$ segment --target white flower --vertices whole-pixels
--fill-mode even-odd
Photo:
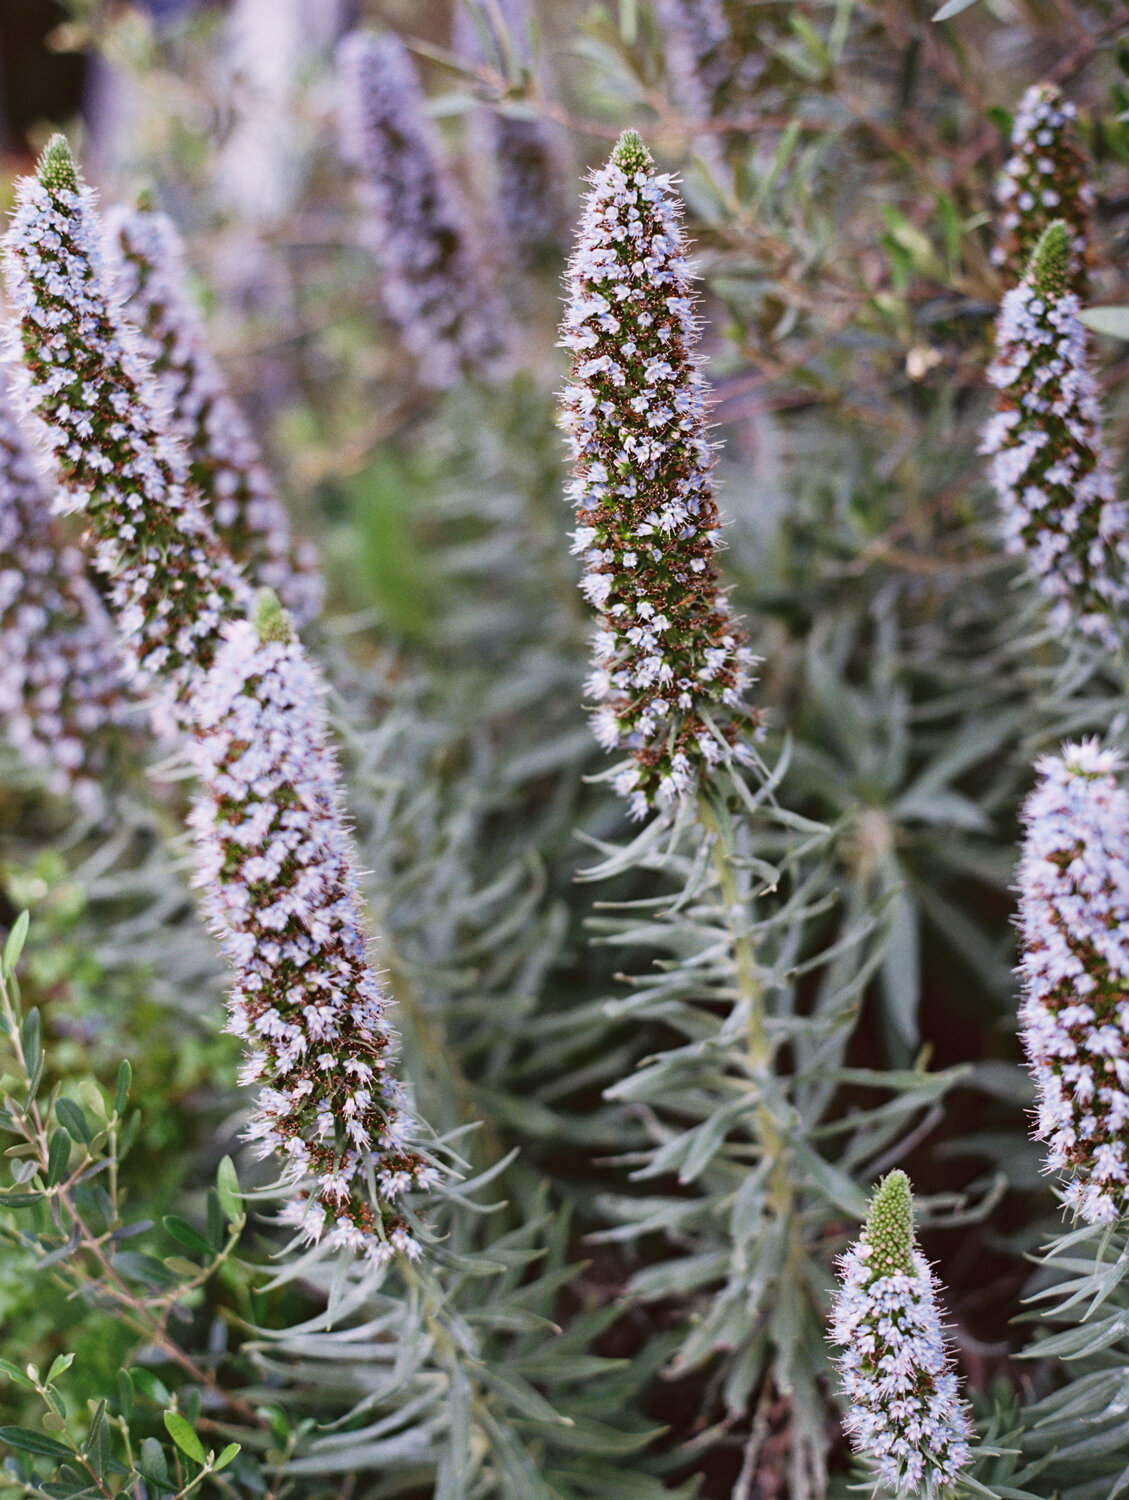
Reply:
[[[221,541],[258,584],[273,588],[300,627],[320,610],[323,588],[312,548],[293,542],[287,513],[272,486],[248,424],[228,392],[207,344],[202,322],[187,287],[183,248],[178,232],[167,215],[145,208],[114,207],[106,213],[105,226],[108,262],[122,310],[140,334],[140,351],[149,362],[168,409],[168,429],[182,441],[189,459],[193,481]]]
[[[1026,802],[1023,816],[1026,833],[1019,871],[1022,982],[1021,1033],[1038,1094],[1037,1138],[1047,1141],[1047,1169],[1071,1174],[1065,1199],[1088,1222],[1114,1222],[1129,1206],[1129,817],[1129,796],[1116,779],[1123,766],[1122,757],[1091,740],[1064,746],[1060,756],[1044,756],[1037,765],[1040,780]]]
[[[344,134],[346,152],[358,169],[369,235],[380,265],[379,288],[384,310],[408,353],[416,360],[421,380],[435,388],[450,387],[464,372],[489,378],[499,374],[506,317],[488,285],[482,258],[476,246],[468,209],[443,159],[442,144],[427,114],[415,67],[403,43],[390,32],[379,36],[356,31],[341,44],[339,61],[345,105]]]
[[[850,1406],[843,1423],[857,1453],[874,1465],[883,1484],[898,1495],[923,1493],[932,1496],[954,1480],[969,1461],[970,1420],[951,1365],[935,1298],[940,1286],[913,1239],[911,1193],[905,1172],[894,1171],[876,1189],[860,1240],[840,1260],[841,1285],[833,1309],[831,1341],[843,1350],[838,1362]]]

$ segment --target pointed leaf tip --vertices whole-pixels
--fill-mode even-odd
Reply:
[[[910,1273],[913,1268],[913,1209],[910,1182],[905,1172],[899,1169],[889,1173],[878,1186],[872,1198],[866,1221],[866,1242],[870,1249],[869,1266],[876,1275],[887,1275],[900,1271]]]
[[[631,128],[622,133],[613,151],[611,159],[625,174],[630,175],[637,171],[648,171],[653,165],[653,160],[640,134]]]
[[[51,138],[41,154],[37,167],[38,178],[45,188],[54,195],[62,191],[78,191],[78,172],[67,138],[61,133],[56,133]]]
[[[261,642],[275,641],[288,643],[294,639],[294,632],[288,615],[275,592],[267,587],[258,591],[255,599],[252,620]]]
[[[1071,230],[1064,220],[1052,221],[1043,232],[1033,252],[1026,277],[1041,296],[1059,298],[1068,290],[1073,254],[1073,242]]]

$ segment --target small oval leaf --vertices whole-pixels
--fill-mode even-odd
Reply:
[[[190,1425],[178,1412],[166,1411],[163,1415],[164,1424],[177,1447],[190,1458],[201,1465],[206,1464],[206,1456],[202,1444]]]

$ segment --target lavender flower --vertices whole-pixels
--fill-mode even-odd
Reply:
[[[729,76],[730,70],[725,54],[730,38],[729,27],[720,0],[653,0],[654,12],[664,47],[666,74],[673,102],[691,124],[703,125],[713,117],[715,96]],[[721,143],[718,135],[706,133],[699,136],[697,144],[699,153],[713,172],[726,171]]]
[[[703,374],[693,348],[699,335],[678,206],[668,175],[659,175],[638,134],[625,132],[606,167],[594,174],[570,271],[571,293],[561,342],[575,353],[574,380],[565,397],[565,417],[577,470],[571,489],[579,517],[573,548],[584,557],[583,592],[601,616],[588,692],[596,707],[592,725],[603,747],[630,749],[632,759],[614,778],[634,817],[684,794],[730,753],[747,758],[744,738],[757,730],[757,715],[744,704],[753,657],[718,585],[713,555],[720,542],[719,519],[711,488],[712,455],[706,432]]]
[[[196,736],[193,753],[202,788],[191,818],[197,841],[196,885],[204,892],[204,908],[235,970],[228,1027],[248,1049],[241,1081],[262,1084],[249,1134],[264,1155],[277,1151],[286,1159],[285,1178],[305,1185],[283,1214],[306,1239],[352,1248],[380,1265],[398,1248],[414,1258],[420,1249],[393,1203],[407,1188],[432,1186],[438,1175],[408,1144],[410,1125],[388,1063],[394,1035],[384,1014],[389,999],[368,959],[352,850],[345,828],[337,766],[327,741],[322,684],[273,594],[263,591],[253,617],[226,625],[224,642],[194,697]]]
[[[247,423],[228,392],[208,348],[201,322],[187,289],[182,242],[174,225],[166,215],[143,206],[111,209],[106,216],[108,259],[125,314],[140,332],[140,350],[148,360],[170,410],[170,429],[183,443],[189,458],[189,477],[211,517],[216,532],[236,562],[245,564],[255,581],[275,589],[300,626],[317,615],[323,588],[312,548],[293,543],[287,514],[272,486]]]
[[[16,387],[55,463],[62,508],[87,512],[97,546],[95,563],[112,578],[111,593],[120,628],[140,671],[166,683],[168,705],[181,719],[194,677],[210,662],[219,643],[221,622],[250,597],[240,575],[219,544],[195,494],[186,487],[184,453],[166,434],[158,394],[108,290],[101,258],[101,236],[90,190],[81,185],[65,138],[56,135],[43,153],[36,176],[19,181],[15,213],[5,241],[7,288],[18,319],[13,337],[22,359]]]
[[[50,506],[4,394],[0,395],[0,719],[12,744],[27,762],[43,771],[50,790],[71,795],[90,813],[102,808],[101,779],[113,730],[124,722],[127,706],[123,691],[123,669],[111,622],[97,593],[86,577],[80,553],[64,543],[50,516]]]
[[[839,1364],[850,1408],[843,1422],[857,1453],[876,1466],[882,1483],[897,1494],[936,1494],[939,1487],[952,1483],[968,1462],[971,1425],[952,1369],[935,1298],[940,1285],[914,1242],[911,1189],[906,1174],[899,1170],[886,1176],[874,1194],[860,1240],[840,1260],[842,1282],[834,1308],[831,1340],[843,1349]]]
[[[1113,651],[1121,638],[1118,624],[1129,604],[1126,568],[1129,557],[1129,507],[1115,496],[1114,481],[1101,437],[1101,416],[1095,381],[1086,364],[1087,345],[1077,295],[1068,288],[1073,251],[1070,227],[1058,220],[1044,230],[1024,280],[1005,295],[998,324],[996,357],[987,378],[1001,392],[999,409],[985,429],[981,451],[993,456],[992,476],[1002,512],[1007,549],[1025,556],[1043,592],[1052,600],[1051,619],[1057,629],[1075,626]]]
[[[1074,134],[1075,106],[1062,100],[1058,86],[1043,83],[1027,89],[1015,118],[1011,140],[1013,149],[996,190],[1001,209],[1001,240],[993,251],[993,262],[1009,270],[1015,280],[1022,276],[1046,227],[1055,220],[1061,220],[1069,227],[1072,253],[1069,286],[1081,299],[1087,296],[1092,250],[1090,243],[1090,217],[1094,196],[1087,163]]]
[[[357,32],[346,38],[339,52],[346,101],[345,150],[359,170],[372,244],[380,263],[380,291],[385,311],[427,385],[441,389],[453,385],[463,373],[490,378],[499,374],[504,316],[488,284],[465,202],[444,162],[441,140],[426,113],[416,70],[403,43],[390,32],[380,36]]]
[[[561,134],[544,120],[527,114],[515,115],[496,108],[488,111],[487,150],[494,163],[498,238],[525,260],[561,243],[568,215],[562,186],[567,172]],[[456,10],[454,46],[459,55],[475,66],[486,64],[506,78],[516,67],[527,73],[531,68],[528,0],[492,0],[489,6],[466,1]],[[504,23],[504,32],[495,25],[495,15]]]
[[[1048,1142],[1047,1170],[1071,1173],[1064,1199],[1088,1223],[1113,1222],[1129,1209],[1129,941],[1129,795],[1116,781],[1123,757],[1091,740],[1064,746],[1060,756],[1046,755],[1037,764],[1040,780],[1024,805],[1025,841],[1019,871],[1023,1001],[1020,1013],[1021,1034],[1038,1093],[1037,1138]]]

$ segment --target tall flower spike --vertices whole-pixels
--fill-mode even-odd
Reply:
[[[714,114],[715,95],[731,71],[724,53],[731,37],[721,0],[653,0],[654,12],[663,44],[667,79],[673,102],[691,124],[705,124]],[[706,132],[698,135],[696,143],[699,154],[713,172],[727,172],[719,135]]]
[[[182,241],[169,216],[144,205],[110,208],[105,217],[108,257],[124,313],[141,334],[140,345],[169,407],[172,430],[188,451],[190,480],[203,502],[221,541],[258,583],[274,588],[300,627],[316,616],[321,606],[322,585],[313,548],[292,540],[288,516],[272,485],[247,422],[229,393],[209,349],[201,320],[188,289]]]
[[[91,191],[82,185],[65,139],[56,135],[43,153],[36,176],[21,178],[4,252],[7,287],[17,317],[12,336],[20,358],[15,386],[54,462],[62,508],[86,511],[97,546],[95,561],[112,579],[112,603],[136,664],[145,674],[165,682],[173,710],[182,720],[193,677],[210,663],[219,642],[221,621],[250,600],[237,568],[221,548],[195,494],[186,485],[184,450],[168,436],[161,398],[108,289],[101,253],[101,234]]]
[[[80,806],[93,813],[103,806],[100,782],[112,733],[126,721],[127,705],[123,689],[123,666],[110,618],[86,575],[79,551],[63,542],[3,387],[0,391],[0,721],[9,740],[27,762],[40,769],[53,792],[73,795]]]
[[[596,705],[592,727],[605,749],[627,748],[632,758],[614,779],[635,818],[690,791],[709,770],[731,754],[747,759],[746,739],[757,731],[757,716],[743,701],[754,659],[719,587],[714,560],[721,526],[711,486],[712,457],[704,409],[705,380],[694,347],[699,335],[678,204],[668,175],[659,175],[638,134],[628,130],[592,183],[570,269],[571,292],[561,343],[575,352],[573,379],[563,406],[577,473],[569,490],[578,508],[573,550],[584,556],[583,592],[601,616],[587,692]]]
[[[438,390],[453,385],[463,373],[491,379],[500,373],[504,314],[489,286],[466,204],[444,161],[442,143],[428,115],[415,67],[403,43],[389,32],[379,36],[358,32],[345,39],[339,54],[345,104],[344,135],[346,153],[358,168],[369,234],[380,265],[379,289],[384,309],[425,383]]]
[[[876,1467],[882,1484],[898,1495],[922,1493],[930,1497],[952,1482],[969,1461],[970,1422],[945,1342],[936,1301],[939,1283],[914,1241],[911,1189],[906,1174],[898,1169],[884,1178],[874,1194],[860,1240],[840,1259],[841,1284],[833,1311],[831,1341],[843,1349],[839,1365],[850,1406],[844,1424],[857,1453]]]
[[[1060,631],[1074,626],[1113,651],[1121,638],[1118,625],[1129,605],[1129,507],[1115,496],[1114,480],[1101,436],[1101,415],[1096,384],[1086,362],[1087,346],[1077,294],[1069,290],[1072,244],[1070,227],[1058,220],[1044,230],[1023,281],[1005,295],[998,324],[996,356],[987,377],[1000,393],[998,411],[985,428],[981,451],[993,456],[992,475],[1002,513],[1005,543],[1010,551],[1025,556],[1043,592],[1052,600],[1051,620]]]
[[[1123,757],[1091,740],[1064,746],[1060,756],[1046,755],[1037,764],[1039,779],[1024,808],[1025,841],[1018,873],[1023,998],[1019,1026],[1039,1097],[1036,1137],[1048,1143],[1046,1169],[1071,1174],[1064,1197],[1073,1210],[1090,1223],[1112,1223],[1129,1209],[1129,796],[1117,781]]]
[[[247,1050],[242,1082],[262,1084],[249,1134],[262,1155],[282,1154],[286,1179],[302,1185],[282,1216],[307,1239],[347,1247],[382,1265],[398,1249],[413,1257],[420,1251],[394,1201],[410,1186],[430,1187],[438,1175],[408,1143],[412,1129],[389,1065],[393,1034],[384,1013],[389,1000],[367,956],[354,858],[343,815],[337,765],[327,739],[322,683],[272,592],[261,593],[252,619],[230,623],[215,661],[194,697],[196,736],[192,753],[202,788],[190,819],[198,842],[195,883],[202,891],[205,910],[235,971],[228,1029],[243,1040]]]
[[[1088,163],[1077,142],[1074,129],[1075,107],[1062,99],[1057,85],[1042,83],[1027,89],[1015,117],[1011,139],[1012,151],[996,190],[1001,209],[1000,242],[993,251],[993,260],[1017,279],[1023,275],[1044,231],[1054,220],[1062,220],[1069,227],[1071,247],[1070,289],[1082,299],[1086,298],[1093,255],[1090,239],[1090,221],[1094,195]]]
[[[499,237],[526,259],[561,243],[566,232],[567,211],[563,187],[566,175],[565,151],[560,132],[544,119],[489,109],[487,115],[488,152],[495,167],[495,194]],[[485,63],[506,78],[515,62],[520,70],[531,69],[528,0],[491,0],[491,4],[466,0],[456,9],[454,46],[459,55],[475,66]],[[495,24],[496,15],[504,24],[504,31]]]

